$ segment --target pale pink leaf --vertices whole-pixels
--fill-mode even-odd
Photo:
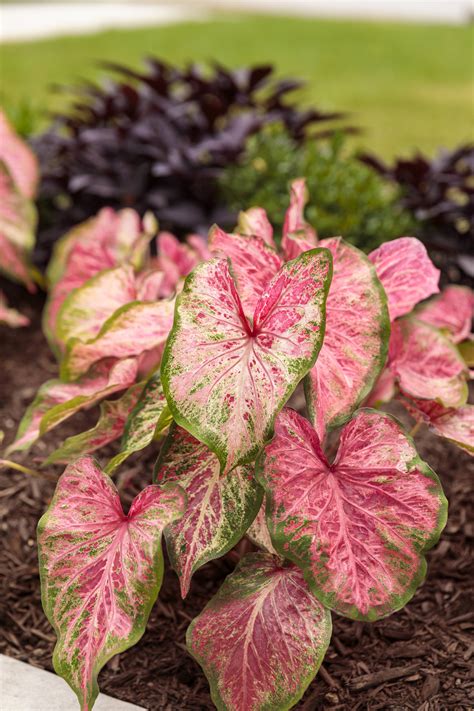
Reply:
[[[180,516],[184,509],[185,499],[179,487],[148,486],[133,501],[128,514],[124,513],[115,486],[90,457],[84,457],[69,466],[59,480],[52,503],[38,524],[38,540],[43,608],[58,637],[52,661],[56,672],[65,679],[77,695],[82,711],[90,711],[99,692],[97,677],[102,667],[111,657],[135,644],[143,634],[152,607],[157,597],[163,576],[162,533],[165,526]]]
[[[434,433],[451,441],[474,457],[474,405],[468,404],[459,408],[446,408],[431,400],[414,399],[405,396],[402,392],[401,401],[410,414],[418,421],[426,423]]]
[[[17,328],[27,326],[30,324],[29,318],[22,314],[17,310],[9,306],[5,296],[1,290],[0,293],[0,323],[8,326],[12,328]]]
[[[373,410],[359,410],[342,431],[338,453],[332,465],[326,460],[316,433],[305,419],[292,410],[284,410],[276,421],[274,439],[266,448],[265,457],[258,470],[257,477],[267,491],[267,521],[275,549],[302,568],[314,594],[328,607],[343,615],[356,619],[375,620],[401,608],[412,596],[425,575],[426,565],[423,553],[435,544],[446,522],[447,503],[436,475],[418,456],[412,441],[394,418]]]
[[[140,301],[155,301],[164,296],[164,290],[163,288],[165,276],[163,272],[155,268],[149,268],[139,273],[136,277],[135,283],[136,285],[136,299]]]
[[[134,382],[137,370],[135,359],[129,359],[118,362],[111,366],[107,364],[101,364],[97,367],[96,372],[74,383],[66,383],[56,379],[47,381],[40,387],[34,400],[27,409],[20,423],[15,439],[6,452],[10,452],[28,449],[39,437],[79,410],[90,406],[102,399],[116,392],[126,389]]]
[[[184,516],[165,530],[165,534],[170,561],[180,580],[182,598],[187,595],[193,573],[207,562],[221,556],[228,551],[242,538],[258,511],[262,498],[262,491],[254,479],[252,466],[237,467],[225,477],[221,477],[219,460],[214,453],[179,426],[173,426],[162,448],[156,467],[156,483],[161,484],[165,483],[180,484],[187,496],[187,506]]]
[[[274,418],[316,359],[324,334],[325,303],[332,273],[331,254],[327,249],[318,249],[306,253],[297,259],[284,265],[271,282],[257,304],[252,326],[246,317],[226,260],[215,259],[198,266],[186,280],[183,291],[177,300],[175,322],[163,356],[162,380],[169,406],[176,421],[216,453],[225,473],[240,464],[251,462],[272,433]]]
[[[211,258],[211,255],[208,248],[207,243],[205,238],[198,234],[191,234],[187,236],[186,241],[196,254],[199,261],[206,261]]]
[[[466,402],[468,393],[466,364],[457,349],[441,331],[410,316],[396,321],[392,326],[389,353],[389,367],[402,389],[412,397],[435,400],[446,407],[459,407]]]
[[[258,207],[252,207],[244,212],[240,212],[239,219],[236,231],[241,234],[246,235],[254,235],[263,239],[267,245],[275,249],[276,247],[273,236],[273,227],[268,219],[266,211],[262,208]]]
[[[68,463],[81,456],[92,453],[117,439],[122,435],[129,415],[133,409],[143,388],[143,383],[134,383],[119,399],[103,401],[100,405],[100,415],[95,427],[67,438],[62,445],[49,455],[42,466],[46,466],[55,463]]]
[[[319,438],[323,440],[327,430],[343,423],[369,393],[382,369],[387,356],[390,325],[385,293],[370,262],[361,251],[337,238],[323,240],[320,244],[330,250],[333,256],[334,272],[326,307],[326,334],[318,359],[305,380],[305,389],[309,411]]]
[[[389,310],[391,320],[409,313],[416,304],[439,291],[438,285],[440,272],[433,264],[428,255],[425,247],[418,239],[411,237],[404,237],[384,243],[368,255],[374,265],[378,276],[387,294]]]
[[[278,556],[278,554],[272,543],[266,519],[265,510],[265,502],[263,502],[256,517],[248,529],[246,534],[250,541],[267,553]]]
[[[30,148],[17,134],[7,119],[3,111],[0,108],[0,160],[4,162],[13,178],[18,189],[26,198],[31,199],[35,197],[39,176],[39,172],[37,160],[34,154]]]
[[[69,341],[64,359],[61,365],[61,377],[68,380],[75,379],[87,372],[93,364],[105,358],[125,358],[138,355],[164,344],[173,323],[174,302],[165,300],[154,302],[132,302],[118,309],[104,324],[95,338],[85,342],[74,339]]]
[[[191,624],[187,632],[187,647],[202,667],[210,683],[212,700],[218,709],[229,711],[275,711],[289,709],[299,700],[319,669],[330,641],[332,627],[330,614],[309,591],[300,570],[268,554],[256,553],[245,557],[200,614]]]
[[[318,241],[316,231],[308,224],[304,221],[304,207],[307,201],[307,191],[304,178],[292,181],[290,195],[290,205],[285,216],[283,228],[283,233],[281,245],[285,261],[293,259],[297,257],[303,252],[312,249],[316,246]]]
[[[248,318],[252,318],[257,303],[272,279],[282,266],[282,261],[276,252],[265,243],[261,237],[226,233],[215,225],[211,230],[209,236],[209,249],[214,256],[225,257],[229,258],[231,262],[231,271],[235,278],[239,294],[245,314]]]
[[[381,404],[386,403],[393,399],[396,392],[395,377],[389,368],[385,367],[379,377],[364,403],[365,406],[378,408]]]
[[[471,331],[472,321],[474,314],[474,292],[468,287],[456,285],[451,285],[444,289],[440,294],[418,308],[416,312],[417,318],[438,328],[448,332],[454,343],[459,343],[469,337]]]

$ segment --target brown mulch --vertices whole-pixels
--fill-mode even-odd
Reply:
[[[473,709],[474,705],[473,634],[474,622],[471,549],[474,530],[472,505],[474,462],[470,457],[425,431],[417,437],[420,452],[439,474],[450,503],[449,521],[440,542],[428,555],[429,571],[426,581],[403,611],[374,624],[357,623],[334,615],[333,639],[321,671],[296,708],[306,711],[323,709],[421,711]],[[158,602],[152,612],[144,638],[133,648],[112,659],[100,675],[101,690],[113,696],[136,703],[151,711],[195,711],[213,708],[205,677],[185,649],[185,630],[233,567],[228,559],[209,563],[195,575],[187,600],[181,601],[176,575],[168,568]],[[52,494],[55,483],[10,471],[0,471],[0,528],[4,545],[0,554],[0,652],[51,671],[51,655],[55,638],[41,608],[34,529]],[[19,293],[20,306],[35,319],[32,327],[16,331],[0,327],[0,428],[5,432],[5,445],[12,440],[18,421],[39,385],[46,379],[55,375],[54,361],[47,348],[39,328],[38,302]],[[130,459],[117,480],[125,503],[151,475],[153,454]],[[29,466],[55,442],[93,422],[94,411],[65,425],[29,455],[16,455],[15,460]],[[60,470],[53,467],[47,473],[57,475]]]

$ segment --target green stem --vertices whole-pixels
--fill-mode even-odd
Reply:
[[[10,460],[0,459],[0,468],[10,468],[15,470],[35,477],[47,479],[51,481],[57,482],[57,478],[52,475],[29,468],[17,463]]]
[[[410,431],[410,433],[409,433],[411,437],[415,437],[415,436],[419,430],[423,423],[420,419],[419,421],[417,421]]]

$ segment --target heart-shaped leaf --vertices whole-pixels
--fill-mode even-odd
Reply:
[[[448,332],[455,343],[459,343],[470,336],[472,321],[474,314],[474,292],[468,287],[456,285],[450,285],[442,293],[416,309],[416,315],[418,319]]]
[[[38,163],[34,154],[27,144],[18,136],[13,128],[8,121],[3,111],[0,109],[0,160],[4,162],[8,169],[19,191],[28,199],[33,199],[35,196],[39,175]]]
[[[126,422],[120,447],[120,452],[111,459],[104,470],[110,474],[134,452],[140,451],[150,444],[157,435],[170,424],[172,419],[168,409],[162,386],[160,374],[156,372],[145,385],[135,406],[128,417]]]
[[[446,407],[458,407],[466,403],[468,393],[466,364],[457,349],[444,334],[437,329],[410,316],[396,321],[392,326],[392,331],[389,350],[389,368],[398,381],[402,390],[412,397],[435,400]]]
[[[181,515],[185,505],[185,496],[178,487],[147,486],[134,500],[128,514],[124,514],[117,491],[109,477],[103,474],[92,458],[84,457],[69,466],[59,480],[52,503],[38,524],[38,538],[43,607],[58,637],[53,658],[55,671],[66,680],[78,696],[82,711],[90,711],[98,694],[97,675],[111,657],[135,644],[143,634],[150,611],[160,589],[163,573],[161,538],[164,527]]]
[[[66,383],[56,379],[45,382],[39,389],[34,400],[27,409],[20,423],[15,440],[8,449],[7,453],[28,449],[36,440],[39,436],[44,434],[79,410],[90,406],[113,393],[126,389],[134,382],[137,371],[137,366],[134,359],[128,359],[111,365],[107,364],[101,364],[97,367],[96,372],[74,383]]]
[[[370,261],[374,264],[377,274],[387,294],[389,311],[391,320],[409,313],[417,303],[439,291],[438,285],[440,272],[435,267],[429,257],[425,247],[418,239],[410,237],[404,237],[384,243],[369,254]]]
[[[187,647],[202,667],[210,683],[212,700],[220,711],[284,711],[296,704],[317,672],[325,655],[331,636],[331,615],[310,592],[299,569],[294,566],[282,564],[280,559],[267,554],[257,553],[244,557],[233,573],[227,577],[219,591],[190,626],[187,633]]]
[[[252,325],[246,317],[226,260],[215,259],[199,265],[187,279],[176,305],[175,322],[164,352],[162,372],[163,386],[174,419],[217,454],[225,474],[237,465],[251,462],[272,433],[274,418],[316,359],[324,336],[325,303],[332,272],[331,253],[324,249],[317,249],[305,253],[295,260],[284,265],[271,282],[257,304]]]
[[[324,342],[317,360],[305,381],[305,390],[309,411],[320,440],[324,439],[327,430],[345,422],[370,391],[382,369],[387,356],[390,325],[385,293],[370,262],[361,251],[337,238],[323,240],[320,244],[330,250],[333,256],[334,272],[326,307],[326,332]]]
[[[275,249],[276,247],[273,236],[273,227],[268,219],[266,211],[262,208],[258,207],[254,207],[239,213],[239,219],[236,232],[243,235],[254,235],[263,239],[266,244]]]
[[[333,464],[328,464],[316,433],[305,419],[292,410],[284,410],[277,419],[274,439],[267,447],[256,476],[267,491],[267,521],[275,549],[300,566],[313,592],[325,605],[339,613],[355,619],[375,620],[401,608],[412,596],[425,575],[426,565],[423,553],[435,544],[446,522],[447,503],[437,476],[418,456],[412,441],[393,417],[371,410],[359,410],[343,429],[338,452]]]
[[[459,408],[446,408],[433,401],[409,398],[402,393],[400,400],[408,411],[416,420],[427,424],[434,433],[449,440],[470,454],[474,456],[474,405],[469,404]]]
[[[85,342],[75,339],[69,341],[66,353],[61,366],[61,377],[68,380],[75,379],[87,372],[93,364],[105,358],[126,358],[130,356],[137,356],[149,350],[155,349],[165,343],[173,322],[174,302],[166,300],[155,302],[131,302],[118,309],[104,324],[95,338]]]
[[[282,261],[274,249],[268,246],[260,236],[244,236],[237,234],[228,234],[215,225],[209,233],[209,249],[214,256],[227,257],[231,260],[231,271],[234,276],[244,312],[248,318],[252,319],[258,300],[262,295],[272,279],[282,266]]]
[[[170,560],[180,580],[182,598],[187,595],[193,573],[208,561],[220,557],[234,546],[243,536],[259,510],[263,492],[254,479],[252,466],[237,467],[223,478],[220,473],[220,465],[216,455],[181,427],[173,425],[160,453],[156,466],[156,481],[160,484],[167,483],[180,484],[187,496],[187,505],[184,517],[167,527],[165,534]]]
[[[143,383],[134,383],[119,399],[104,401],[100,406],[100,415],[95,427],[67,438],[60,447],[50,454],[42,466],[46,466],[55,463],[68,463],[81,456],[92,453],[120,437],[123,433],[126,421],[136,402],[143,387]]]

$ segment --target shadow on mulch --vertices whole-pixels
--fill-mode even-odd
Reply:
[[[473,635],[474,624],[471,547],[474,530],[474,518],[471,506],[474,476],[474,461],[458,449],[424,431],[417,438],[420,453],[439,474],[450,503],[449,521],[440,542],[428,555],[428,577],[405,609],[375,624],[353,622],[334,615],[334,637],[320,672],[296,708],[305,711],[325,709],[406,711],[462,710],[474,708]],[[177,578],[168,566],[160,595],[143,638],[136,646],[112,659],[99,677],[102,692],[141,705],[150,711],[198,711],[212,709],[206,678],[185,650],[185,631],[192,618],[197,615],[233,567],[225,558],[208,564],[195,574],[188,599],[181,601]],[[3,470],[0,474],[0,527],[4,544],[0,557],[0,652],[50,670],[54,636],[41,608],[35,538],[35,527],[53,492],[54,483]],[[0,428],[5,432],[5,445],[12,440],[17,424],[39,385],[57,371],[41,333],[38,303],[20,292],[12,302],[33,318],[32,327],[16,331],[0,327],[1,355],[0,392]],[[154,457],[150,454],[131,458],[116,480],[126,503],[141,485],[150,481]],[[57,429],[29,455],[16,456],[17,461],[34,467],[34,459],[68,435],[93,424],[94,410]],[[60,469],[52,467],[48,473],[59,474]]]

